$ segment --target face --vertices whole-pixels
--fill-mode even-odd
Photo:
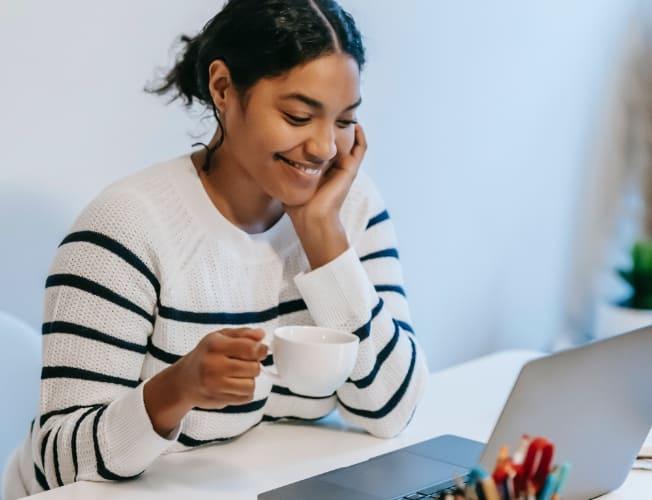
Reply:
[[[263,192],[289,206],[302,205],[314,195],[324,174],[343,153],[349,154],[353,146],[357,106],[360,102],[360,78],[358,66],[354,59],[344,54],[332,54],[317,59],[293,69],[283,76],[259,81],[249,91],[245,105],[225,101],[223,115],[227,132],[225,142],[232,157]],[[301,167],[311,169],[307,173]]]

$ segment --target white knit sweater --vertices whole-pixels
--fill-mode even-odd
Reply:
[[[358,174],[340,213],[351,248],[319,269],[312,270],[287,214],[264,233],[248,234],[229,222],[211,203],[188,155],[150,167],[107,188],[83,211],[59,248],[47,279],[44,304],[43,355],[40,412],[21,451],[20,479],[29,494],[81,480],[104,481],[133,477],[145,471],[161,454],[186,450],[201,445],[226,441],[243,433],[262,422],[284,418],[319,419],[337,408],[344,419],[381,438],[395,436],[408,424],[425,387],[428,366],[411,328],[394,228],[375,185],[363,171]],[[361,338],[357,362],[349,380],[329,398],[301,397],[261,376],[258,380],[252,402],[219,410],[193,409],[166,440],[154,431],[143,404],[142,383],[194,348],[206,333],[234,326],[261,327],[270,335],[278,325],[313,324],[352,331]],[[263,364],[273,364],[273,352]]]

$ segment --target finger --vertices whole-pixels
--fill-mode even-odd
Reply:
[[[256,361],[246,361],[227,358],[226,363],[226,368],[228,371],[229,377],[236,378],[255,378],[260,374],[261,368],[260,362]]]
[[[224,381],[224,385],[220,388],[222,393],[240,396],[253,396],[255,389],[255,382],[253,378],[239,378],[227,377]]]
[[[267,356],[268,348],[264,343],[253,341],[254,340],[247,338],[229,338],[225,339],[223,351],[228,357],[246,361],[259,361],[263,359]]]
[[[235,329],[226,329],[219,331],[224,335],[231,338],[248,338],[255,341],[259,341],[263,339],[266,334],[264,330],[259,328],[255,329],[249,328],[239,328]]]
[[[253,329],[226,329],[210,333],[204,337],[204,341],[208,346],[209,351],[220,353],[227,353],[234,349],[238,342],[234,343],[237,340],[245,345],[249,344],[254,345],[259,344],[264,336],[264,331],[257,331]],[[251,354],[252,359],[256,359],[257,354]]]
[[[220,403],[216,405],[209,401],[201,405],[200,408],[205,409],[222,409],[228,406],[232,406],[245,404],[251,402],[253,398],[252,396],[235,395],[233,394],[224,393],[219,396],[213,399],[219,399]]]
[[[233,406],[242,405],[251,402],[253,398],[253,396],[231,395],[229,395],[229,400],[227,406]]]
[[[364,131],[359,124],[356,127],[356,137],[354,146],[350,154],[360,160],[362,156],[363,156],[367,149],[367,140]]]

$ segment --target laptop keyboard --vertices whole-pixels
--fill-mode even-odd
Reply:
[[[436,484],[419,490],[410,494],[392,499],[393,500],[411,500],[432,499],[445,500],[446,495],[450,494],[454,495],[458,490],[457,483],[453,480],[442,482]],[[468,480],[468,476],[462,477],[462,481],[465,485]]]

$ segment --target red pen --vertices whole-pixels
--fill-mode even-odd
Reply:
[[[543,486],[551,467],[554,451],[554,445],[544,438],[539,437],[532,440],[529,445],[528,450],[522,465],[518,471],[515,480],[515,489],[517,494],[523,492],[527,493],[528,481],[531,481],[535,491],[539,491]]]

